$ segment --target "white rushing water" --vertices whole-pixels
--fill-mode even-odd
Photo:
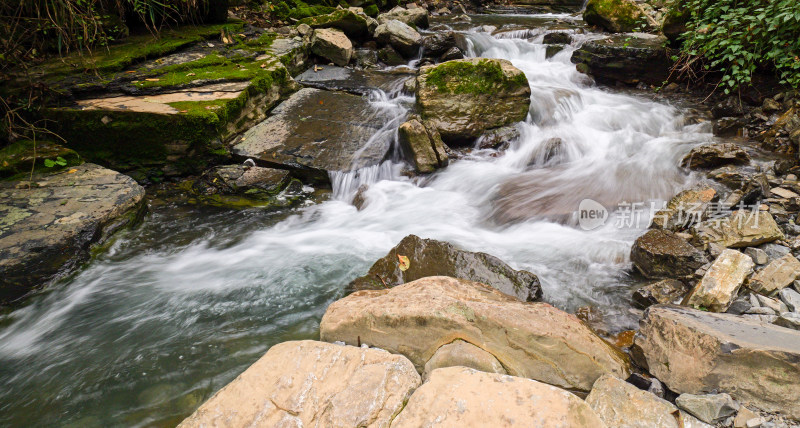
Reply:
[[[524,71],[532,87],[532,112],[527,121],[518,125],[522,137],[503,153],[478,149],[432,176],[414,180],[401,176],[401,165],[389,162],[354,173],[333,175],[334,198],[283,217],[218,213],[212,218],[166,218],[164,213],[151,216],[143,226],[120,238],[110,252],[44,295],[0,318],[0,384],[0,425],[25,423],[42,426],[67,419],[86,426],[167,424],[179,419],[278,341],[316,336],[318,320],[330,302],[343,295],[343,287],[408,234],[448,241],[467,250],[486,252],[541,277],[545,300],[568,311],[587,304],[599,307],[620,329],[633,325],[628,302],[632,286],[628,276],[630,246],[648,224],[645,217],[636,228],[619,228],[613,211],[606,225],[589,232],[564,219],[587,197],[612,208],[619,203],[667,199],[694,179],[678,170],[679,159],[693,146],[712,138],[707,127],[688,123],[677,108],[596,87],[569,62],[574,45],[547,61],[540,31],[496,35],[470,32],[471,55],[507,59]],[[393,94],[375,93],[371,104],[393,118],[376,139],[391,138],[414,98]],[[350,202],[360,185],[367,184],[365,209],[358,211]],[[591,36],[576,35],[577,43]]]

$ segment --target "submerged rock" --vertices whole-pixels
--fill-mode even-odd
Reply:
[[[306,88],[298,92],[274,109],[268,118],[245,133],[234,141],[233,152],[243,158],[252,158],[264,166],[276,166],[325,182],[329,181],[328,172],[337,171],[346,171],[380,163],[388,151],[388,141],[375,141],[368,147],[363,147],[381,126],[380,118],[376,118],[366,98],[349,94]]]
[[[392,423],[392,427],[409,428],[440,426],[455,427],[481,426],[503,428],[522,426],[533,427],[553,427],[560,426],[578,428],[604,428],[605,425],[583,400],[566,391],[537,381],[499,374],[481,372],[465,367],[452,367],[434,370],[429,380],[414,392],[405,408]]]
[[[717,144],[705,145],[693,148],[690,152],[682,161],[681,165],[690,169],[715,168],[720,166],[733,164],[738,165],[748,164],[750,161],[750,156],[740,147],[736,144],[732,143],[721,143]]]
[[[331,304],[323,317],[320,325],[321,339],[325,341],[341,341],[352,344],[361,342],[407,356],[420,371],[442,346],[459,339],[474,345],[494,356],[510,375],[530,378],[561,387],[588,391],[599,376],[606,373],[627,378],[629,367],[624,355],[598,337],[577,318],[544,303],[521,302],[484,284],[447,277],[426,277],[390,289],[359,291]]]
[[[450,61],[433,66],[422,67],[417,78],[417,104],[423,119],[430,122],[447,141],[476,139],[488,130],[524,120],[529,112],[531,91],[527,79],[522,71],[516,68],[507,60],[473,58]]]
[[[428,173],[448,165],[448,156],[443,142],[438,132],[434,129],[427,129],[421,122],[412,119],[400,125],[398,129],[398,141],[402,149],[411,160],[417,172],[422,173]]]
[[[143,206],[145,190],[129,177],[94,164],[87,163],[49,174],[36,174],[30,182],[0,181],[0,266],[0,304],[12,301],[43,285],[60,274],[67,273],[79,263],[89,257],[90,245],[104,242],[113,232],[138,220]]]
[[[586,4],[583,14],[583,18],[586,23],[591,25],[595,25],[611,32],[620,33],[626,33],[634,31],[637,26],[646,22],[644,14],[638,6],[631,0],[589,0]]]
[[[715,312],[725,312],[731,304],[745,280],[753,271],[754,263],[750,257],[738,251],[726,249],[716,259],[697,285],[686,298],[686,304],[697,308],[701,308]]]
[[[404,357],[376,349],[362,348],[311,341],[291,341],[274,345],[268,352],[234,380],[219,391],[180,424],[180,428],[215,426],[240,427],[253,426],[388,426],[414,390],[420,385],[421,379],[410,362]]]
[[[631,250],[631,260],[636,268],[646,277],[653,278],[679,277],[693,274],[699,268],[708,262],[706,256],[683,239],[672,232],[659,229],[651,229],[636,240]]]
[[[382,289],[395,286],[430,276],[448,276],[482,283],[491,286],[508,295],[514,296],[523,301],[540,300],[542,292],[539,280],[535,275],[527,271],[515,270],[499,259],[486,253],[463,251],[446,242],[420,238],[415,235],[408,235],[383,258],[374,263],[366,275],[356,279],[350,283],[350,288],[357,290]],[[401,266],[400,256],[407,258],[407,266]]]
[[[795,418],[800,417],[800,402],[796,399],[800,394],[800,331],[793,330],[744,318],[736,315],[711,313],[673,305],[658,305],[648,308],[635,340],[636,354],[640,355],[651,373],[677,393],[703,394],[714,391],[727,393],[742,404],[754,406],[764,410],[780,412]]]
[[[323,66],[309,69],[295,77],[296,81],[305,86],[322,89],[347,92],[359,95],[367,95],[376,88],[389,92],[395,89],[400,80],[409,78],[413,74],[406,72],[388,72],[377,70],[358,70],[349,68],[332,66]]]
[[[315,54],[329,60],[335,64],[341,66],[347,65],[349,63],[353,53],[353,45],[344,32],[336,29],[318,29],[314,31],[311,44],[311,51]]]

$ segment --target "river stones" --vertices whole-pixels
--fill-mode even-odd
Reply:
[[[438,132],[434,129],[429,130],[418,120],[412,119],[400,125],[398,129],[398,141],[402,150],[410,160],[416,171],[420,173],[430,173],[437,169],[447,166],[449,161],[445,146]]]
[[[608,372],[626,378],[630,370],[625,356],[597,336],[576,317],[544,303],[529,303],[521,302],[486,285],[465,280],[439,276],[424,278],[389,289],[358,291],[330,305],[320,323],[320,334],[323,341],[342,341],[349,344],[362,343],[406,355],[421,373],[426,364],[441,347],[457,340],[462,340],[482,349],[495,357],[510,375],[530,378],[564,388],[588,391],[599,376]]]
[[[418,29],[427,28],[429,23],[428,22],[429,14],[427,10],[423,8],[415,8],[407,9],[400,6],[396,6],[388,12],[377,15],[377,20],[379,24],[384,24],[391,20],[397,20],[407,25]]]
[[[756,212],[744,210],[734,211],[730,217],[705,221],[693,227],[691,231],[695,239],[704,245],[716,244],[730,248],[739,248],[759,245],[784,238],[782,231],[770,213],[765,211]]]
[[[649,368],[649,372],[677,393],[703,394],[714,391],[727,393],[742,404],[754,406],[767,411],[778,411],[795,418],[800,417],[800,380],[800,331],[785,328],[734,315],[713,313],[671,305],[656,305],[647,309],[634,345],[634,355],[641,355],[640,363]]]
[[[683,167],[693,169],[714,168],[726,165],[747,165],[750,161],[750,157],[739,145],[732,143],[721,143],[717,144],[704,145],[693,148],[688,155],[684,157],[681,163]]]
[[[691,428],[710,427],[691,416],[680,411],[676,406],[648,391],[642,390],[631,384],[611,375],[603,375],[595,383],[590,394],[586,398],[586,402],[607,426],[618,428]]]
[[[631,0],[588,0],[585,8],[583,12],[583,19],[588,24],[598,26],[613,33],[628,33],[634,31],[638,25],[646,22],[644,14],[640,8]]]
[[[486,130],[525,120],[530,106],[531,91],[525,74],[506,60],[478,58],[448,61],[437,65],[422,67],[417,78],[416,94],[418,107],[423,119],[431,124],[439,131],[445,141],[459,142],[463,144],[481,136]]]
[[[90,245],[103,241],[114,231],[137,220],[144,203],[145,190],[129,177],[91,163],[67,168],[55,173],[35,175],[30,183],[14,181],[0,182],[0,303],[9,302],[48,282],[59,274],[68,272],[80,262],[88,258]]]
[[[791,254],[786,255],[771,262],[761,270],[755,273],[747,284],[747,287],[759,293],[766,295],[770,295],[779,291],[792,284],[800,274],[800,262],[796,257]]]
[[[405,408],[392,423],[392,427],[401,428],[436,427],[465,427],[480,426],[504,428],[509,427],[551,427],[602,428],[606,426],[582,399],[564,390],[532,380],[499,374],[487,373],[464,367],[451,367],[434,370],[429,380],[414,392]]]
[[[486,253],[463,251],[446,242],[429,239],[423,239],[415,235],[408,235],[383,258],[375,262],[366,275],[352,281],[348,287],[355,290],[383,289],[431,276],[449,276],[482,283],[491,286],[508,295],[514,296],[523,301],[532,301],[540,299],[542,292],[539,280],[535,275],[527,271],[515,270],[499,259]],[[400,257],[405,257],[408,263],[405,269],[400,263]]]
[[[619,82],[631,85],[641,82],[652,85],[661,85],[669,78],[672,65],[670,57],[670,52],[665,46],[666,38],[642,33],[631,33],[622,35],[615,35],[602,39],[587,42],[573,52],[571,61],[579,66],[579,70],[584,69],[596,79],[607,82]]]
[[[246,132],[234,141],[233,152],[242,158],[253,158],[263,166],[273,166],[294,171],[298,174],[327,182],[329,171],[347,171],[381,163],[389,148],[389,141],[377,140],[365,147],[367,142],[383,124],[382,118],[374,112],[365,98],[345,93],[303,88],[274,109],[268,118]]]
[[[716,312],[723,312],[727,310],[745,280],[753,271],[754,263],[750,257],[738,251],[725,249],[712,264],[701,280],[687,297],[685,301],[687,305]]]
[[[238,377],[214,395],[180,424],[180,428],[215,426],[237,427],[256,426],[366,426],[387,427],[395,416],[403,407],[404,402],[421,383],[420,377],[405,357],[374,349],[369,349],[311,341],[291,341],[276,345]]]
[[[410,58],[416,55],[421,45],[422,39],[421,35],[415,30],[409,26],[397,20],[389,20],[381,24],[375,30],[374,37],[379,44],[384,45],[389,45],[406,58]]]
[[[353,46],[351,42],[343,32],[337,29],[328,29],[322,28],[314,31],[311,43],[311,52],[330,61],[339,66],[344,66],[349,63],[353,53]]]
[[[630,258],[634,265],[646,278],[663,278],[684,276],[693,274],[696,270],[708,262],[706,256],[683,239],[672,232],[659,229],[651,229],[635,241],[631,251]]]

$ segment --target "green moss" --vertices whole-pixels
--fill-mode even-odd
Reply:
[[[510,78],[505,75],[500,64],[495,61],[485,59],[474,63],[470,61],[452,61],[443,63],[437,66],[425,76],[426,83],[436,88],[437,92],[453,94],[490,94],[495,92],[498,88],[515,87],[522,85],[527,86],[528,82],[524,74],[520,73]]]
[[[65,168],[81,164],[83,161],[75,151],[49,141],[37,141],[34,149],[34,143],[30,140],[20,140],[0,149],[0,178],[4,179],[15,178],[29,174],[32,169],[36,172],[53,172]],[[64,160],[63,165],[56,164],[50,167],[45,165],[45,160],[57,161],[59,157]]]
[[[132,83],[135,87],[142,88],[175,87],[184,85],[198,80],[211,81],[215,80],[238,81],[245,81],[253,79],[263,72],[261,65],[270,63],[266,61],[257,61],[249,60],[240,62],[226,58],[216,54],[211,54],[199,60],[160,69],[150,74],[148,78]]]
[[[590,24],[599,26],[613,32],[630,32],[635,30],[639,26],[646,23],[639,8],[629,0],[589,0],[583,15],[585,21]]]
[[[363,7],[363,9],[365,14],[371,17],[374,17],[378,15],[380,11],[377,5],[375,4],[370,4]]]

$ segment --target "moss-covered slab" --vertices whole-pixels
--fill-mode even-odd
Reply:
[[[12,180],[28,176],[33,172],[54,172],[64,168],[78,165],[83,162],[76,152],[50,141],[44,141],[20,140],[0,149],[0,179]]]
[[[366,98],[345,93],[306,88],[299,91],[272,111],[269,117],[234,140],[233,153],[242,158],[251,158],[266,166],[293,170],[296,174],[327,182],[329,171],[348,171],[381,162],[388,152],[390,141],[386,139],[369,140],[388,119],[381,118],[370,105]]]
[[[78,100],[77,103],[81,110],[102,110],[125,111],[171,114],[176,114],[189,112],[181,108],[193,106],[187,103],[206,103],[201,107],[212,111],[225,105],[227,101],[238,97],[249,86],[249,82],[244,82],[231,82],[209,85],[188,89],[146,96],[135,96],[127,95],[108,97],[102,97]]]
[[[623,35],[615,35],[603,39],[587,42],[579,49],[574,51],[571,61],[599,80],[607,82],[621,82],[632,85],[641,82],[652,85],[660,86],[668,79],[673,62],[670,57],[672,54],[670,49],[665,46],[667,40],[663,37],[640,33],[631,33]]]
[[[362,12],[358,13],[349,9],[340,9],[325,15],[314,16],[300,20],[300,24],[306,24],[313,28],[336,28],[342,30],[348,37],[357,39],[365,37],[370,34],[370,26],[377,26],[377,23]]]
[[[144,189],[131,178],[100,166],[88,163],[51,173],[36,174],[30,182],[10,181],[0,182],[0,304],[14,300],[60,275],[66,273],[89,256],[90,245],[104,241],[112,232],[137,220],[143,208]]]

